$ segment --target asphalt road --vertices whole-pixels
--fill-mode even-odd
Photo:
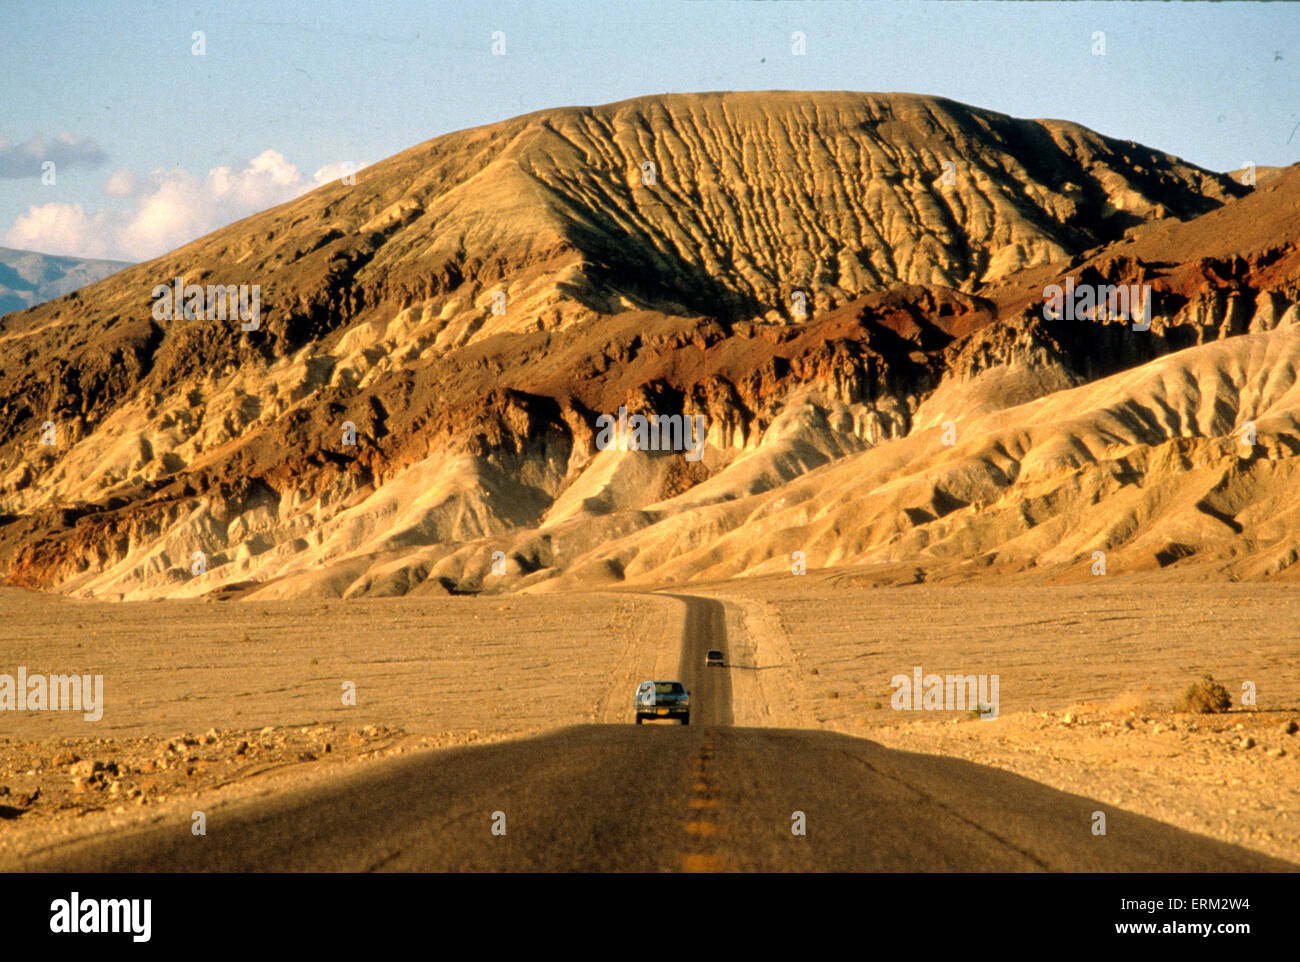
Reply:
[[[632,725],[630,691],[628,724],[578,726],[533,739],[425,753],[378,763],[345,780],[209,813],[206,836],[192,836],[188,819],[61,850],[25,867],[45,871],[971,871],[1295,871],[1297,867],[974,763],[889,750],[865,740],[821,731],[732,728],[730,668],[704,668],[704,650],[726,646],[722,604],[678,595],[689,605],[680,672],[692,694],[693,724]],[[1106,812],[1106,835],[1093,835],[1094,812]]]
[[[725,661],[729,653],[726,644],[725,611],[722,603],[712,599],[681,595],[669,595],[686,605],[682,651],[676,680],[682,681],[691,695],[691,725],[730,726],[733,722],[730,668],[705,666],[705,653],[712,648],[722,649]]]

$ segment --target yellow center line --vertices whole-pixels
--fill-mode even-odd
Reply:
[[[697,759],[692,790],[694,794],[688,804],[693,813],[684,824],[688,835],[702,838],[720,835],[720,828],[707,811],[718,808],[718,800],[710,796],[714,789],[714,781],[709,772],[714,752],[712,744],[701,746]],[[724,871],[727,861],[722,855],[697,852],[689,852],[682,855],[682,871],[689,873],[707,873]]]

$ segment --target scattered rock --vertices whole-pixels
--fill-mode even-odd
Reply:
[[[1239,748],[1244,749],[1249,749],[1254,747],[1256,743],[1252,737],[1248,736],[1242,736],[1236,743]]]
[[[70,765],[79,761],[79,756],[70,751],[65,750],[55,753],[51,760],[51,764],[55,766]]]
[[[1296,733],[1300,728],[1300,727],[1295,720],[1289,720],[1281,725],[1281,730],[1284,735],[1290,735]]]

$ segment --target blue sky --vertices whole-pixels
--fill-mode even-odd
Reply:
[[[1212,169],[1300,160],[1300,7],[1281,3],[1047,3],[796,0],[489,0],[452,2],[65,2],[6,0],[0,11],[0,244],[78,255],[144,259],[338,175],[342,163],[374,162],[433,136],[546,107],[604,102],[669,91],[782,89],[900,91],[934,94],[1019,116],[1067,118],[1115,137],[1139,141]],[[792,32],[806,34],[806,56],[792,54]],[[54,184],[42,183],[40,161],[56,162]],[[492,33],[505,32],[505,56],[492,55]],[[194,31],[203,31],[206,55],[194,56]],[[1092,53],[1097,30],[1105,33],[1105,55]]]

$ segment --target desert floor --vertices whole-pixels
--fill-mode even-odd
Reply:
[[[676,675],[684,606],[670,597],[628,592],[338,601],[97,603],[0,588],[0,673],[103,674],[106,706],[98,723],[73,712],[0,712],[0,868],[73,839],[223,806],[339,775],[374,758],[537,733],[579,723],[627,724],[637,681]],[[824,729],[872,739],[890,747],[968,758],[1196,832],[1300,863],[1300,734],[1287,733],[1300,719],[1300,601],[1286,585],[1102,579],[1065,586],[1007,577],[994,584],[875,586],[852,572],[828,572],[683,589],[725,602],[735,725]],[[893,711],[890,680],[918,665],[927,673],[998,674],[999,717],[985,720],[966,712]],[[1182,715],[1171,710],[1178,693],[1207,671],[1228,688],[1239,706],[1222,715]],[[1239,707],[1246,682],[1258,692],[1255,708]],[[345,682],[355,683],[355,706],[343,703]]]

